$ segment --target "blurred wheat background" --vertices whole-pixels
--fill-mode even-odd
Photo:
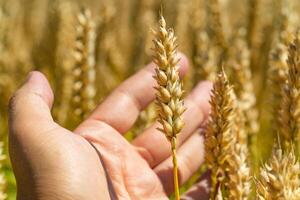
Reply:
[[[0,199],[15,199],[15,182],[7,154],[7,107],[9,98],[32,70],[42,71],[49,79],[55,94],[55,102],[53,113],[55,120],[65,127],[72,129],[109,93],[123,80],[151,61],[153,36],[150,30],[157,26],[161,5],[163,5],[163,13],[169,25],[173,27],[178,38],[179,50],[187,55],[190,61],[190,71],[184,81],[185,90],[189,92],[198,81],[206,79],[214,81],[217,73],[223,67],[233,88],[241,111],[240,118],[244,118],[247,137],[243,140],[248,144],[251,170],[253,174],[258,176],[259,166],[269,158],[272,151],[273,143],[277,141],[278,130],[283,131],[282,142],[288,133],[283,133],[289,130],[290,118],[284,119],[277,117],[283,113],[283,98],[282,85],[286,83],[288,70],[288,55],[296,55],[289,53],[288,48],[300,24],[300,1],[294,0],[129,0],[0,0],[0,135],[3,145],[0,157],[1,163],[0,189],[3,193]],[[135,126],[127,135],[129,141],[142,130],[155,120],[155,110],[151,104],[140,116]],[[199,172],[182,189],[183,191],[191,185],[204,170],[199,168]],[[300,109],[299,98],[294,109]],[[296,134],[299,120],[296,118]]]

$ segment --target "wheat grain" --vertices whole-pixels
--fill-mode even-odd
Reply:
[[[182,83],[179,78],[178,65],[179,59],[177,55],[177,50],[176,38],[172,29],[167,29],[166,22],[163,16],[161,14],[159,23],[160,25],[158,31],[154,31],[155,38],[154,40],[154,61],[157,65],[155,78],[157,82],[158,86],[156,88],[157,91],[156,96],[156,103],[158,108],[159,120],[163,128],[159,128],[160,131],[165,134],[165,135],[170,142],[171,143],[173,159],[174,171],[174,184],[176,200],[179,200],[178,178],[177,171],[176,148],[176,140],[177,136],[183,128],[184,124],[182,117],[182,115],[185,110],[183,103],[183,94]]]

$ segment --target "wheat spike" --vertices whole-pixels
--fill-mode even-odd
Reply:
[[[270,82],[272,89],[272,104],[273,118],[274,130],[275,134],[277,132],[279,127],[280,127],[280,118],[277,116],[280,116],[280,109],[282,97],[282,91],[285,83],[285,79],[287,75],[288,71],[288,68],[286,60],[288,55],[287,46],[281,43],[279,43],[275,49],[271,52],[270,57],[270,68],[269,72],[270,76]]]
[[[288,45],[292,42],[291,31],[291,21],[286,12],[282,9],[280,13],[281,18],[280,22],[279,27],[277,42],[274,48],[270,53],[269,62],[270,68],[269,73],[270,85],[272,89],[272,104],[273,118],[272,120],[274,129],[274,133],[277,134],[278,130],[281,125],[280,115],[280,109],[281,103],[283,98],[282,91],[284,87],[288,73],[288,65],[286,61],[288,57]]]
[[[239,107],[245,117],[246,121],[246,130],[250,135],[254,135],[258,131],[259,127],[257,120],[258,120],[258,112],[256,109],[256,98],[252,78],[252,73],[250,67],[250,52],[246,42],[245,37],[246,30],[242,28],[237,31],[238,32],[232,43],[232,47],[230,50],[231,59],[228,64],[231,68],[234,76],[232,79],[232,83],[235,87],[234,86],[234,90],[238,100]]]
[[[229,178],[228,184],[229,192],[229,199],[244,200],[248,200],[251,190],[250,173],[250,169],[248,163],[248,150],[246,144],[241,144],[237,142],[234,147],[234,151],[232,152],[232,156],[229,160],[229,170],[228,174]]]
[[[213,41],[215,45],[222,49],[225,49],[227,45],[226,42],[225,35],[223,29],[221,18],[220,5],[219,0],[209,0],[208,3],[208,9],[209,13],[208,17],[209,23],[209,32],[212,37],[212,41]]]
[[[63,125],[66,125],[68,114],[65,114],[70,112],[70,103],[72,99],[72,89],[73,79],[72,72],[74,64],[73,52],[69,50],[72,49],[74,45],[75,36],[74,27],[75,22],[76,18],[73,13],[74,13],[74,5],[69,2],[63,1],[59,3],[59,26],[58,37],[59,43],[57,47],[57,51],[56,55],[57,59],[57,66],[60,66],[61,71],[64,77],[61,81],[61,90],[59,98],[59,107],[54,107],[57,108],[54,113],[59,123]]]
[[[256,180],[257,198],[259,200],[296,200],[300,199],[300,167],[299,163],[296,159],[296,157],[293,150],[288,153],[283,153],[282,149],[277,147],[273,151],[272,155],[268,162],[261,167],[259,176],[257,182]]]
[[[211,171],[212,175],[212,184],[211,199],[214,199],[216,197],[217,189],[219,185],[224,183],[224,179],[226,178],[226,169],[228,169],[228,165],[227,160],[230,155],[229,152],[233,152],[234,143],[236,142],[232,131],[234,123],[235,113],[234,111],[235,107],[233,96],[233,92],[232,88],[229,83],[224,71],[218,75],[213,87],[211,101],[210,100],[211,108],[211,113],[208,126],[207,125],[206,138],[205,143],[206,159],[208,166]]]
[[[95,105],[94,99],[96,91],[95,90],[95,54],[94,56],[95,48],[95,25],[92,19],[91,12],[88,10],[83,10],[78,16],[78,24],[76,28],[77,37],[75,45],[74,57],[75,59],[75,65],[73,70],[73,74],[75,81],[73,88],[73,101],[75,109],[75,114],[81,118],[85,117],[94,107]]]
[[[177,171],[176,148],[176,140],[177,136],[183,128],[184,124],[182,117],[182,115],[185,110],[183,99],[183,92],[182,83],[180,80],[178,70],[178,65],[179,59],[177,55],[177,50],[176,38],[173,29],[167,29],[166,22],[163,16],[160,15],[159,27],[158,31],[154,31],[155,38],[154,40],[154,61],[157,65],[155,78],[158,86],[156,88],[157,91],[156,96],[156,102],[158,110],[159,117],[159,121],[163,128],[158,129],[167,137],[171,144],[173,157],[174,171],[174,184],[176,200],[179,200],[178,178]]]
[[[210,41],[206,32],[204,31],[199,30],[197,33],[196,38],[196,47],[195,51],[194,62],[196,70],[195,75],[195,81],[203,80],[207,80],[214,81],[217,73],[218,59],[221,55],[220,48],[215,47],[210,44]]]
[[[249,182],[250,170],[247,163],[247,146],[239,138],[241,126],[237,126],[236,120],[238,112],[236,102],[236,98],[224,71],[222,71],[217,77],[213,88],[211,100],[211,109],[212,109],[209,122],[206,133],[205,147],[206,153],[206,160],[209,168],[212,174],[212,184],[211,199],[217,199],[218,187],[223,186],[222,190],[228,190],[228,197],[234,199],[247,199],[250,192],[250,184]]]
[[[300,129],[300,79],[299,75],[300,71],[300,38],[298,33],[293,42],[289,45],[288,52],[288,58],[287,62],[288,66],[288,72],[285,78],[285,82],[282,89],[282,101],[280,107],[279,119],[280,121],[280,129],[279,131],[282,141],[285,146],[289,146],[291,140],[292,141],[296,142],[296,147],[299,148],[298,143],[299,145]]]
[[[191,4],[193,3],[193,2],[189,0],[179,0],[177,4],[177,8],[178,12],[176,18],[176,22],[175,27],[176,33],[179,38],[180,48],[181,51],[185,52],[189,52],[191,49],[189,45],[190,44],[189,41],[190,36],[188,32],[190,30],[187,28],[190,21],[191,16],[191,8],[196,5]]]

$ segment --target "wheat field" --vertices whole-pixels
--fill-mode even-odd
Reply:
[[[183,89],[187,94],[200,80],[208,80],[215,83],[211,94],[211,113],[204,132],[205,137],[206,163],[198,171],[179,191],[184,192],[207,170],[211,170],[211,199],[244,200],[248,199],[271,200],[300,200],[300,166],[298,162],[300,146],[300,1],[296,0],[8,0],[0,0],[0,161],[1,165],[0,186],[0,199],[16,199],[16,185],[8,154],[8,142],[7,111],[9,99],[13,93],[24,81],[29,71],[36,70],[43,72],[50,82],[55,94],[55,100],[52,113],[56,121],[63,126],[72,130],[117,86],[128,77],[153,60],[158,66],[155,77],[160,88],[157,93],[158,114],[155,105],[151,105],[141,113],[134,127],[125,135],[129,142],[158,118],[164,127],[162,131],[172,144],[182,127],[181,115],[184,111],[182,99]],[[173,82],[166,77],[172,76],[159,53],[166,51],[160,45],[166,43],[156,31],[159,27],[165,28],[165,22],[173,30],[166,29],[169,38],[176,37],[176,43],[167,44],[175,48],[170,50],[170,70],[176,70],[176,51],[183,52],[189,59],[190,69],[182,84],[175,76]],[[176,124],[169,128],[165,121],[174,111],[169,105],[172,100],[176,101]],[[177,96],[172,96],[165,102],[164,89],[169,84],[175,84],[177,88]]]

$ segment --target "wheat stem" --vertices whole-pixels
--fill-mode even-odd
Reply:
[[[178,166],[176,152],[176,139],[177,138],[173,137],[171,143],[172,152],[173,166],[174,185],[175,197],[176,200],[180,200],[179,186],[178,175]]]
[[[1,169],[0,178],[0,200],[5,200],[7,198],[6,191],[6,182],[5,175],[2,170],[4,169],[2,169],[3,167],[3,163],[5,160],[6,159],[4,154],[3,153],[3,144],[4,143],[0,142],[0,171]]]

